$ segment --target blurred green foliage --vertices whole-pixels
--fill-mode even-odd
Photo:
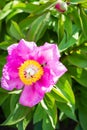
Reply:
[[[44,42],[55,43],[58,45],[61,55],[61,60],[64,65],[68,68],[68,72],[61,77],[58,82],[54,87],[51,92],[46,94],[44,99],[38,105],[33,108],[24,107],[18,104],[19,95],[20,95],[21,90],[9,92],[4,90],[0,87],[0,104],[6,117],[6,121],[1,125],[15,125],[20,130],[25,129],[29,122],[33,119],[33,124],[35,125],[40,122],[42,123],[42,130],[54,130],[58,126],[60,122],[67,118],[70,118],[76,122],[76,126],[75,130],[87,130],[87,0],[65,0],[68,4],[68,10],[63,13],[59,12],[55,9],[55,4],[59,1],[53,0],[0,0],[0,78],[2,75],[2,68],[6,61],[7,51],[7,47],[13,43],[17,43],[20,39],[24,38],[26,40],[31,41],[35,41],[37,44],[39,46],[44,44]]]

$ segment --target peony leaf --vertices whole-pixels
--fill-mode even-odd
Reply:
[[[57,106],[60,110],[62,113],[63,111],[65,115],[70,118],[76,121],[76,117],[74,112],[71,105],[70,107],[68,104],[59,102],[56,102]]]
[[[86,19],[87,21],[87,15],[83,9],[80,9],[80,19],[81,27],[85,37],[86,37],[87,31],[87,24]],[[87,2],[87,1],[86,0],[86,2]]]
[[[16,124],[24,119],[25,119],[25,118],[27,115],[28,114],[31,112],[31,108],[25,107],[18,104],[17,103],[15,108],[8,117],[6,121],[2,123],[4,124],[1,125],[11,125]]]
[[[86,130],[87,129],[87,115],[86,115],[87,114],[87,107],[83,106],[81,103],[79,104],[79,119],[82,127],[82,126],[83,130]],[[87,102],[84,102],[87,103]],[[87,100],[86,100],[87,101]]]
[[[43,114],[44,116],[45,112],[41,105],[42,104],[38,104],[38,105],[35,111],[34,116],[33,122],[34,124],[42,120],[43,118]]]
[[[54,130],[54,129],[51,124],[50,120],[47,115],[44,115],[43,123],[42,126],[43,130]]]
[[[66,50],[70,47],[71,47],[75,44],[76,44],[77,39],[73,37],[75,36],[74,35],[69,38],[71,39],[69,39],[65,42],[61,42],[59,45],[60,52],[62,52]]]
[[[68,62],[71,64],[76,66],[77,67],[83,68],[87,68],[87,56],[83,54],[80,54],[74,53],[68,56],[67,57]]]
[[[57,108],[56,107],[55,100],[51,98],[53,98],[50,94],[48,97],[48,94],[47,94],[44,99],[44,100],[41,101],[41,105],[48,116],[49,119],[51,124],[51,127],[55,129],[56,128],[57,118]],[[43,117],[43,121],[44,123],[44,119]],[[53,100],[54,100],[54,101],[53,102]]]
[[[10,35],[17,39],[17,40],[21,40],[19,39],[24,38],[24,36],[20,28],[16,22],[12,21],[11,24],[9,31]]]
[[[27,35],[28,40],[31,41],[37,41],[42,37],[45,32],[47,28],[47,24],[49,19],[50,19],[50,13],[46,13],[48,14],[42,14],[44,15],[40,16],[33,22]]]
[[[78,3],[83,3],[87,2],[87,0],[71,0],[71,2]]]
[[[1,88],[0,89],[0,106],[3,104],[8,97],[9,96],[6,91]]]
[[[0,20],[4,19],[11,11],[11,6],[12,8],[13,1],[12,1],[7,4],[5,6],[2,11],[0,9]]]
[[[87,87],[87,70],[81,69],[83,68],[80,68],[76,67],[78,68],[74,67],[70,67],[68,68],[70,73],[72,77],[73,78],[80,84],[85,87]]]

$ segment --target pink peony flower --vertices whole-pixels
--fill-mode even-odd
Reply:
[[[1,80],[1,84],[2,88],[12,91],[11,90],[15,89],[13,88],[20,89],[23,87],[23,90],[19,100],[20,104],[31,107],[35,105],[40,102],[43,98],[46,92],[50,92],[52,88],[55,85],[58,80],[67,70],[63,64],[59,61],[60,55],[58,50],[57,45],[53,44],[45,43],[43,46],[37,47],[35,43],[33,42],[28,42],[24,40],[20,40],[19,44],[14,44],[8,47],[8,50],[7,63],[4,65],[2,78]]]

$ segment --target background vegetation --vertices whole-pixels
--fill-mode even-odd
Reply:
[[[87,130],[87,0],[66,0],[67,6],[68,6],[67,10],[63,13],[55,9],[55,4],[59,2],[55,0],[0,0],[0,78],[2,75],[2,68],[6,61],[7,51],[7,47],[13,43],[17,43],[20,39],[24,38],[26,40],[31,41],[35,41],[38,46],[42,45],[46,42],[52,43],[56,43],[58,45],[61,55],[61,62],[67,67],[68,71],[65,75],[60,78],[56,86],[52,90],[51,92],[46,94],[44,100],[33,108],[29,108],[19,105],[18,101],[20,94],[21,90],[15,90],[11,92],[3,90],[4,89],[0,88],[0,105],[3,113],[0,114],[0,119],[4,113],[4,115],[6,120],[0,121],[4,125],[11,125],[18,128],[18,130],[24,130],[29,123],[33,121],[34,126],[34,130],[60,130],[60,123],[62,120],[63,124],[68,124],[71,118],[75,124],[75,128],[72,130]],[[67,118],[68,122],[65,121]]]

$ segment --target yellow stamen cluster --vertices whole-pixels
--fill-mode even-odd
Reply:
[[[39,63],[37,61],[33,60],[28,60],[24,62],[19,68],[19,76],[22,82],[26,85],[31,85],[31,84],[36,82],[36,81],[40,79],[43,74],[43,69]],[[33,74],[31,73],[32,71],[33,69]],[[31,70],[31,72],[28,71]]]

